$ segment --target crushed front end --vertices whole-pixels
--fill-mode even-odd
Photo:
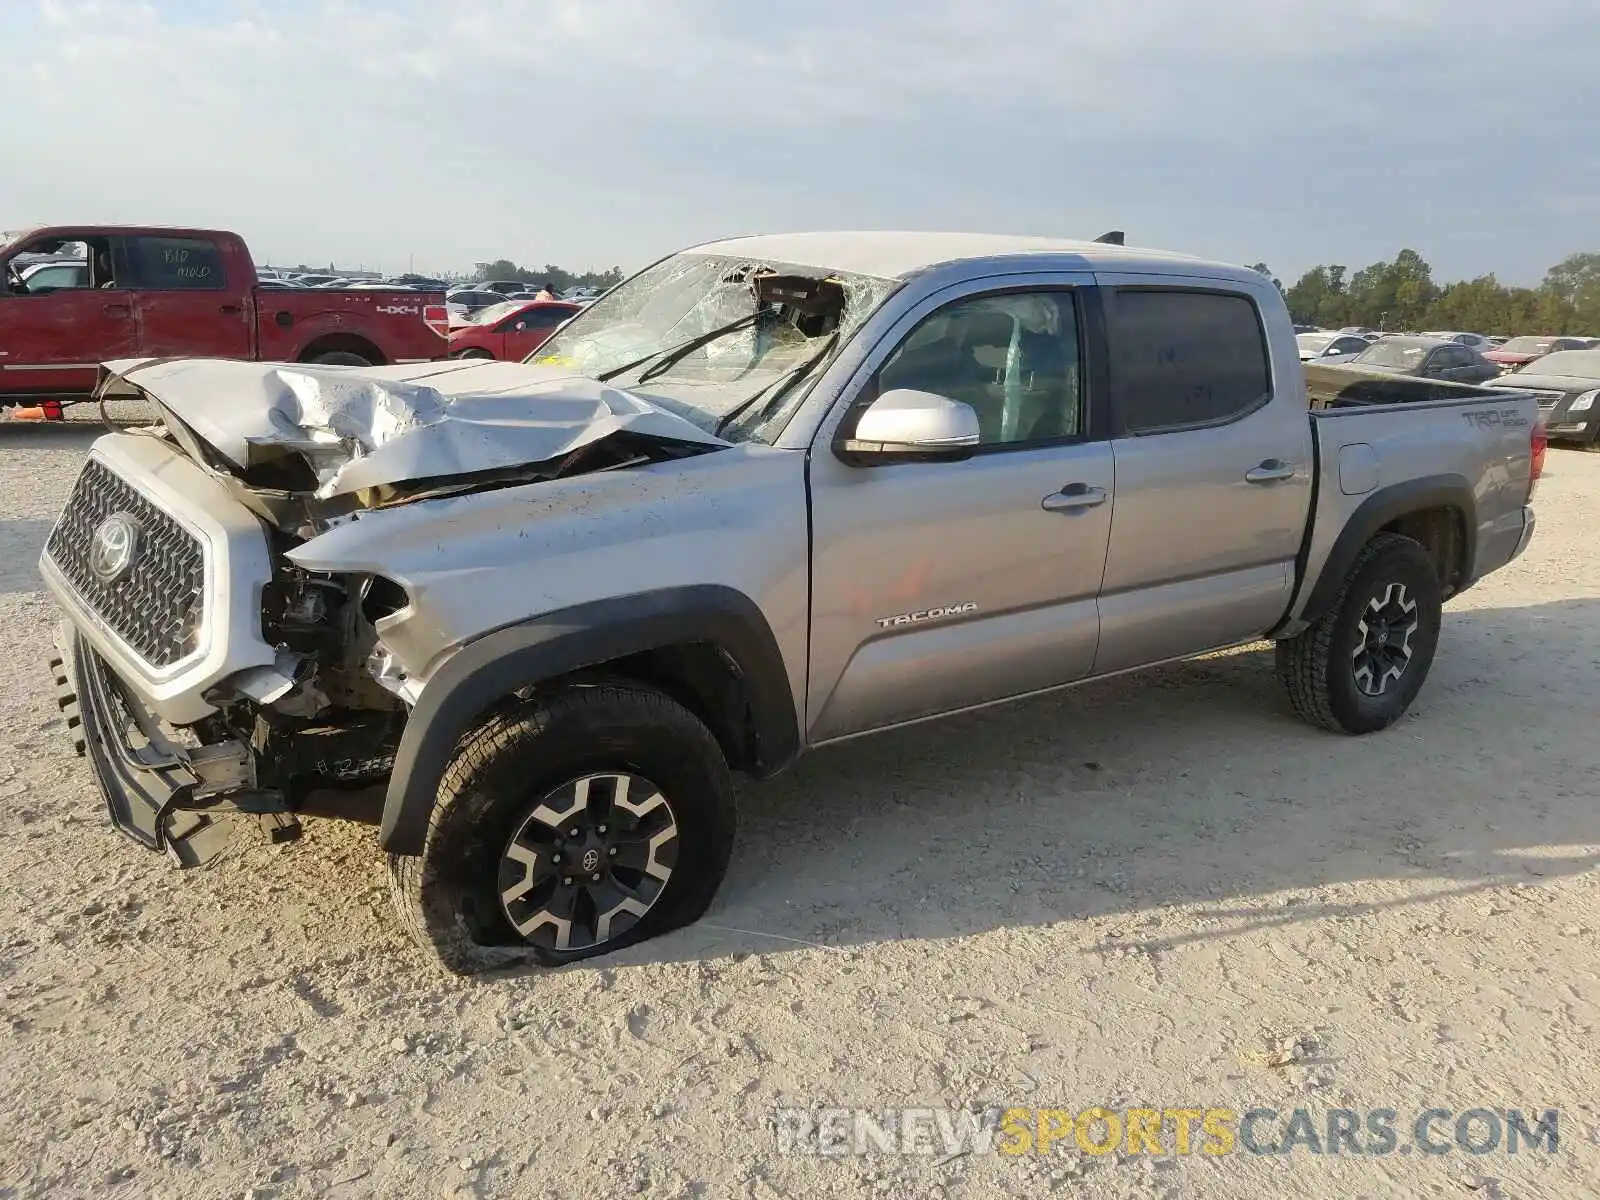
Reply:
[[[260,520],[224,480],[193,461],[170,439],[141,433],[118,433],[97,442],[41,557],[41,572],[67,618],[57,636],[51,666],[61,707],[91,765],[114,824],[135,840],[190,867],[211,860],[241,821],[259,822],[275,840],[299,833],[298,815],[308,807],[360,816],[362,793],[386,780],[405,717],[406,703],[369,669],[378,645],[372,619],[405,603],[402,589],[370,576],[321,575],[297,569],[285,556],[297,538]]]
[[[51,663],[60,704],[92,766],[114,824],[140,843],[190,866],[212,859],[239,823],[259,820],[276,839],[293,838],[303,813],[374,820],[407,719],[428,675],[454,648],[481,633],[472,604],[449,606],[486,579],[470,571],[443,600],[455,621],[429,603],[426,583],[405,577],[397,559],[425,574],[450,565],[448,543],[427,538],[423,566],[402,514],[528,485],[704,452],[726,444],[633,395],[583,380],[550,379],[517,364],[436,363],[365,371],[203,360],[108,364],[102,392],[142,397],[156,405],[156,423],[99,438],[41,555],[40,572],[66,616]],[[490,541],[518,548],[522,530],[493,526]]]

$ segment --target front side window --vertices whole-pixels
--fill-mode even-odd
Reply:
[[[54,290],[81,289],[89,287],[89,272],[86,264],[62,263],[44,265],[36,268],[24,269],[21,274],[31,294]]]
[[[1124,431],[1132,436],[1221,423],[1237,419],[1265,403],[1271,396],[1271,377],[1265,336],[1254,303],[1245,296],[1195,291],[1132,288],[1119,290],[1109,297],[1107,319],[1112,397]]]
[[[147,290],[218,290],[227,286],[220,248],[208,240],[196,238],[137,236],[126,240],[127,280],[117,281],[124,286]]]
[[[897,388],[931,392],[971,406],[977,415],[982,446],[1021,446],[1077,437],[1083,432],[1082,375],[1076,303],[1069,290],[982,296],[955,301],[925,318],[904,340],[877,371],[872,397]]]

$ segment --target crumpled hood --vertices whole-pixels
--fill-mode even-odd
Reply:
[[[144,396],[174,416],[240,471],[291,452],[303,455],[318,475],[317,497],[325,499],[386,485],[529,466],[558,459],[613,434],[624,432],[671,441],[721,446],[723,441],[638,395],[549,368],[477,359],[364,368],[199,359],[106,362],[106,395]]]

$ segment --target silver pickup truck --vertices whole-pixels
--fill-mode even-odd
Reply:
[[[66,619],[54,664],[60,699],[120,829],[185,864],[207,861],[240,823],[289,840],[306,814],[377,818],[401,916],[448,968],[465,971],[520,955],[555,964],[595,955],[696,920],[714,896],[735,841],[733,770],[766,777],[808,748],[1268,637],[1295,713],[1335,733],[1370,734],[1396,722],[1424,684],[1440,633],[1442,604],[1526,548],[1545,442],[1532,395],[1321,370],[1310,398],[1289,315],[1273,283],[1251,270],[1115,245],[971,235],[867,233],[761,236],[701,245],[650,266],[571,321],[525,364],[458,361],[370,369],[194,360],[106,364],[102,392],[153,401],[156,422],[99,438],[40,561]]]

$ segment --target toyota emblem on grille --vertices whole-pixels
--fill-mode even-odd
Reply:
[[[93,575],[101,584],[110,585],[127,575],[136,560],[140,547],[140,525],[130,514],[119,512],[108,517],[98,525],[93,534],[89,548],[88,565]]]

